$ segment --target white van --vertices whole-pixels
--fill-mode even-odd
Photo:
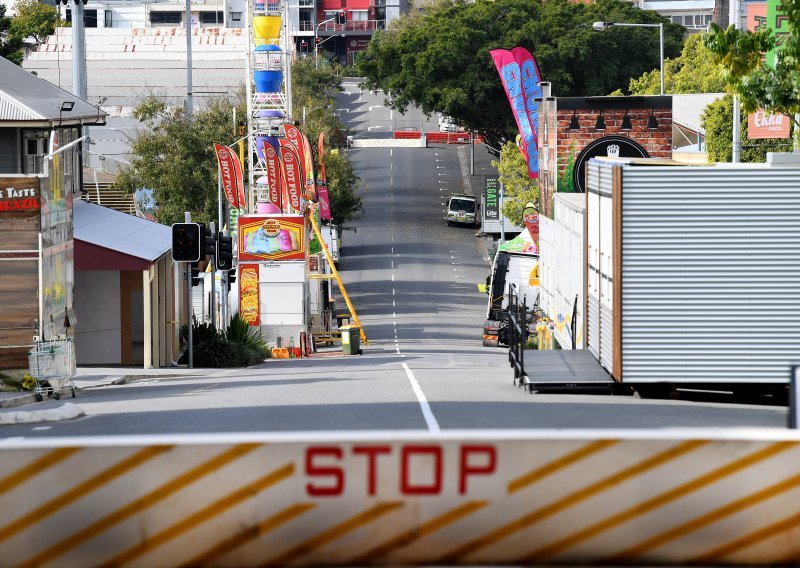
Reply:
[[[452,118],[446,115],[440,115],[439,120],[439,128],[440,132],[458,132],[458,127]]]
[[[476,197],[462,194],[450,194],[447,207],[446,220],[448,227],[454,223],[466,224],[476,227],[480,225],[479,205]]]

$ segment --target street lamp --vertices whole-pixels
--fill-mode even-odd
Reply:
[[[624,23],[612,22],[596,21],[592,26],[595,31],[603,31],[612,26],[637,27],[659,28],[660,52],[660,94],[664,95],[664,46],[663,23],[654,24],[638,23]]]
[[[318,40],[318,32],[320,27],[326,23],[336,21],[335,17],[324,20],[316,25],[315,29],[314,38],[314,48],[315,68],[319,67],[318,66],[318,50],[320,42]]]
[[[323,106],[318,106],[313,108],[307,111],[307,107],[303,106],[302,109],[303,110],[302,115],[302,124],[304,128],[306,124],[306,116],[317,110],[324,109],[328,109],[330,105],[321,105]]]

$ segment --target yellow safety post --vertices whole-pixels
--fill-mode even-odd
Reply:
[[[311,222],[315,234],[320,243],[323,252],[333,272],[334,277],[345,301],[351,316],[360,329],[360,336],[365,345],[368,341],[364,329],[353,307],[349,297],[343,284],[324,240],[317,225],[313,210],[309,209],[308,216]]]

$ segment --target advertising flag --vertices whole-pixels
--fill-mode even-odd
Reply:
[[[236,154],[231,148],[215,143],[214,145],[219,167],[223,192],[232,207],[238,209],[245,206],[246,202],[244,192],[243,177],[241,165]]]
[[[273,145],[265,141],[263,145],[263,151],[265,158],[268,195],[270,203],[283,209],[284,195],[288,196],[282,177],[282,167],[280,158]]]
[[[529,165],[529,177],[538,177],[539,170],[538,161],[538,149],[539,143],[538,136],[539,130],[538,117],[539,105],[543,95],[541,85],[541,75],[536,60],[526,48],[518,46],[511,50],[515,60],[519,64],[522,80],[522,87],[526,110],[533,130],[534,138],[534,144],[528,147]]]
[[[538,177],[538,156],[536,152],[536,135],[527,112],[522,83],[522,72],[511,51],[502,49],[493,49],[490,53],[499,75],[513,112],[521,137],[521,144],[528,168],[529,177],[534,178]],[[533,149],[533,157],[529,149]]]
[[[283,177],[288,198],[288,209],[284,203],[284,210],[290,209],[294,212],[299,212],[301,207],[302,184],[303,176],[300,160],[295,147],[288,139],[281,139],[280,143],[281,157],[283,165]]]
[[[315,180],[315,170],[313,160],[313,153],[308,138],[305,134],[301,133],[303,152],[305,175],[305,190],[304,197],[310,201],[316,199]]]
[[[320,215],[323,220],[331,221],[331,217],[330,204],[327,183],[327,178],[325,166],[324,132],[320,132],[318,143],[319,167],[319,173],[317,183],[317,191]]]

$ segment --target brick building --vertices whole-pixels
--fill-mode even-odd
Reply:
[[[540,169],[540,213],[552,218],[552,196],[555,191],[580,190],[581,183],[575,183],[580,177],[582,168],[575,167],[583,159],[598,155],[596,151],[609,147],[620,151],[622,157],[635,156],[670,158],[672,154],[672,100],[670,96],[635,96],[631,97],[575,97],[546,99],[540,107],[539,157]]]

